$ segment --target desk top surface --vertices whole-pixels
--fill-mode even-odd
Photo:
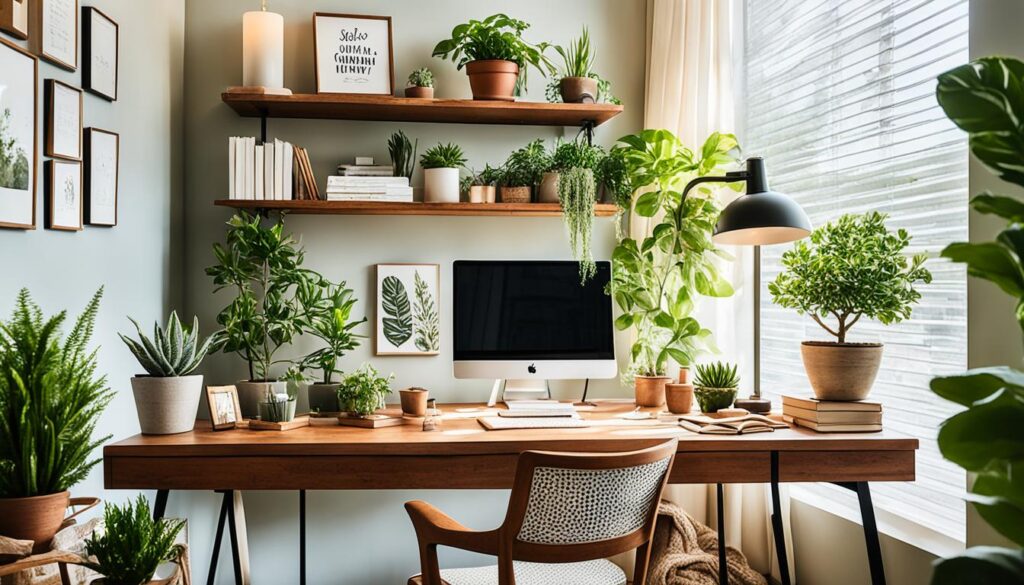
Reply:
[[[372,429],[336,426],[313,426],[284,431],[256,431],[243,428],[212,432],[207,421],[198,421],[195,430],[182,434],[157,436],[137,435],[106,446],[103,455],[122,457],[344,455],[435,455],[442,456],[517,453],[526,450],[583,451],[623,451],[644,448],[671,437],[679,438],[679,452],[734,451],[905,451],[918,449],[918,440],[893,431],[823,434],[799,428],[780,429],[773,432],[744,435],[698,435],[670,423],[617,420],[619,416],[634,409],[633,401],[605,400],[589,411],[580,411],[583,417],[600,425],[585,428],[486,430],[475,420],[481,416],[493,415],[495,411],[480,404],[448,404],[440,407],[445,416],[441,432],[422,432],[420,418],[400,426]]]

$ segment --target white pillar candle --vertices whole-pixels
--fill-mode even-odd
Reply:
[[[249,87],[283,88],[284,50],[284,21],[282,15],[264,11],[244,12],[243,19],[243,85]]]

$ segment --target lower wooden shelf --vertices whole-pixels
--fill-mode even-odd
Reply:
[[[559,203],[433,203],[411,202],[407,203],[354,201],[319,201],[297,200],[293,201],[271,200],[228,200],[216,200],[215,205],[240,209],[278,211],[296,214],[321,215],[404,215],[542,217],[561,216],[562,212]],[[597,203],[595,207],[595,215],[599,217],[607,217],[615,215],[617,206],[610,203]]]

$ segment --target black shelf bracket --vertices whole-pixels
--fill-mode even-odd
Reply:
[[[581,131],[585,134],[588,146],[593,146],[594,131],[597,124],[592,120],[586,120],[581,127]]]

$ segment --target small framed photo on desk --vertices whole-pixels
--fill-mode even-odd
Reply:
[[[212,427],[215,431],[235,428],[242,419],[240,406],[236,386],[207,386],[206,391]]]

